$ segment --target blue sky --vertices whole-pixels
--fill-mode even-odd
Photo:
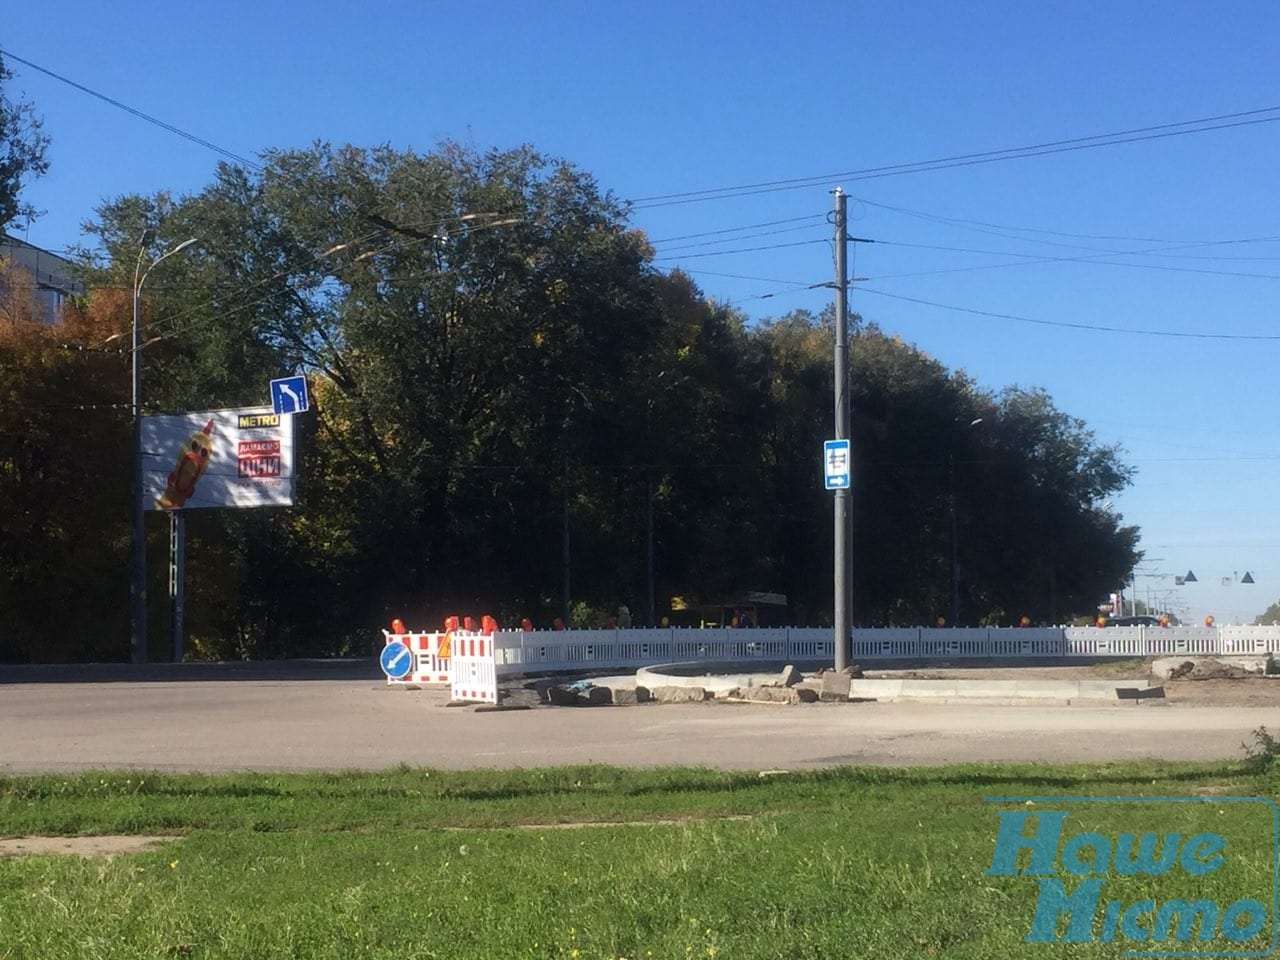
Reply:
[[[1275,424],[1280,278],[1280,108],[1280,7],[1272,2],[878,3],[613,3],[269,2],[80,4],[56,2],[6,9],[0,48],[241,156],[323,140],[429,150],[444,137],[496,148],[528,143],[577,164],[635,207],[634,223],[656,240],[660,266],[687,268],[708,294],[762,318],[830,302],[831,256],[828,215],[834,186],[849,192],[850,233],[878,241],[853,253],[853,309],[993,390],[1012,384],[1042,387],[1107,443],[1121,443],[1138,477],[1113,507],[1144,530],[1138,594],[1173,594],[1188,618],[1246,623],[1280,596],[1280,429]],[[103,199],[135,192],[196,192],[210,181],[219,155],[10,58],[11,89],[36,103],[52,139],[50,173],[25,194],[44,214],[25,238],[56,250],[80,240],[79,225]],[[1207,132],[892,176],[855,176],[856,171],[1249,112],[1253,122]],[[806,184],[675,204],[643,198],[788,180]],[[1176,588],[1172,578],[1191,569],[1200,582]]]

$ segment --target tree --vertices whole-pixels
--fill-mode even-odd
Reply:
[[[146,412],[262,404],[268,378],[304,370],[311,378],[313,412],[299,418],[297,506],[291,511],[194,511],[188,522],[188,621],[194,650],[220,657],[368,652],[380,624],[396,615],[420,629],[451,613],[492,613],[508,624],[528,615],[543,627],[560,611],[645,610],[651,579],[659,617],[674,592],[718,600],[745,589],[787,593],[797,623],[831,618],[831,497],[822,489],[819,450],[832,431],[831,313],[798,312],[753,326],[739,311],[707,299],[686,274],[655,272],[647,239],[627,226],[625,207],[581,170],[528,148],[483,152],[447,142],[430,154],[351,146],[268,152],[260,172],[222,164],[209,187],[190,197],[124,197],[104,205],[91,229],[107,262],[96,273],[96,290],[127,299],[137,263],[191,236],[201,244],[155,273],[142,306]],[[857,322],[850,344],[852,377],[854,620],[861,625],[930,623],[949,612],[955,570],[963,623],[1012,623],[1024,614],[1043,622],[1086,609],[1137,560],[1136,533],[1101,505],[1132,477],[1116,449],[1099,446],[1083,423],[1058,411],[1043,390],[986,391],[913,346]],[[152,585],[161,583],[163,552],[153,527]],[[155,228],[156,248],[138,249],[146,227]]]
[[[10,99],[5,89],[14,76],[0,56],[0,232],[14,223],[33,219],[38,213],[28,204],[24,204],[20,198],[21,189],[29,179],[41,176],[49,169],[45,154],[50,140],[42,131],[42,120],[35,113],[34,106],[28,101]]]
[[[103,208],[94,229],[112,262],[103,279],[119,284],[130,275],[142,227],[155,220],[169,239],[198,236],[205,255],[174,263],[150,291],[159,320],[147,326],[146,397],[173,408],[261,401],[267,374],[306,369],[316,378],[314,428],[303,449],[306,471],[294,520],[244,544],[258,544],[261,563],[245,553],[243,563],[297,572],[295,556],[316,557],[325,582],[306,595],[305,618],[267,616],[267,595],[255,616],[294,622],[301,635],[318,623],[364,631],[393,612],[462,610],[539,602],[558,588],[563,490],[570,489],[575,515],[587,516],[611,482],[599,469],[626,465],[637,401],[618,389],[653,338],[658,321],[643,238],[625,227],[622,207],[579,170],[526,149],[484,153],[446,143],[434,154],[320,145],[307,150],[270,153],[260,175],[223,164],[212,186],[188,199],[126,197]],[[587,590],[608,589],[592,579],[610,566],[599,539],[586,529],[574,553]],[[255,583],[276,584],[275,576],[245,578],[249,596],[237,615],[253,613]],[[278,611],[297,592],[285,590],[269,599]]]
[[[1277,600],[1253,620],[1255,625],[1262,625],[1280,623],[1280,600]]]
[[[94,347],[119,328],[111,303],[98,310],[69,310],[52,326],[45,324],[33,300],[24,311],[18,298],[7,297],[0,313],[0,502],[5,505],[0,514],[0,660],[124,659],[128,649],[127,605],[119,601],[127,593],[128,501],[128,418],[119,401],[127,395],[127,371],[118,350],[99,351]],[[18,272],[0,285],[14,291],[31,285],[22,268],[8,268]]]

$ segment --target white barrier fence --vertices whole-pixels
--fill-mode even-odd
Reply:
[[[451,652],[451,694],[454,701],[490,703],[497,704],[498,698],[494,638],[488,635],[459,633],[453,636]]]
[[[1280,653],[1280,626],[1226,626],[1218,627],[892,628],[854,629],[852,638],[851,661],[876,660],[1109,657]],[[505,630],[494,634],[497,675],[573,670],[577,671],[635,667],[662,663],[700,661],[833,661],[834,654],[833,631],[828,628],[655,628],[548,631]]]

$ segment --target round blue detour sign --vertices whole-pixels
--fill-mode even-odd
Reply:
[[[380,665],[386,675],[389,679],[400,679],[408,675],[412,668],[412,652],[404,643],[394,642],[386,645],[380,655]]]

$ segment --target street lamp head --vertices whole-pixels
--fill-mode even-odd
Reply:
[[[155,240],[155,230],[151,226],[144,229],[139,242],[139,246],[144,248],[150,245]]]

